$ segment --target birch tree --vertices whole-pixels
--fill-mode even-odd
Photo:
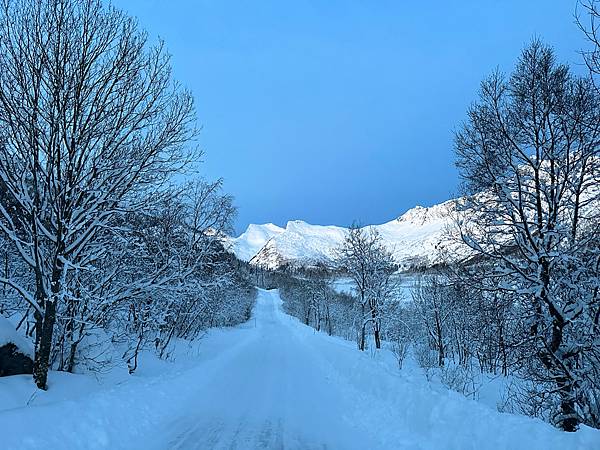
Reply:
[[[185,146],[194,135],[192,97],[172,81],[169,57],[161,41],[152,46],[135,21],[118,10],[97,0],[3,0],[0,5],[0,185],[8,200],[0,204],[0,227],[20,257],[33,270],[35,281],[33,286],[23,286],[13,277],[1,277],[0,282],[18,292],[34,310],[36,325],[34,379],[39,388],[45,389],[57,308],[69,297],[78,296],[70,275],[76,270],[89,271],[102,258],[104,245],[110,241],[116,217],[141,207],[142,193],[155,189],[172,173],[182,168],[189,157]]]
[[[547,397],[553,399],[553,422],[565,431],[576,431],[579,423],[590,419],[588,393],[597,391],[598,346],[600,307],[598,286],[600,262],[599,229],[600,218],[599,173],[600,104],[597,93],[589,79],[573,76],[567,66],[557,63],[553,50],[538,41],[532,41],[524,50],[510,78],[496,72],[482,84],[479,100],[468,110],[468,120],[456,135],[457,164],[464,182],[465,197],[460,206],[463,212],[458,221],[463,241],[491,267],[489,275],[495,288],[514,295],[514,302],[523,312],[528,331],[521,344],[521,349],[529,351],[531,359],[538,363],[528,376],[534,378],[539,386],[547,386]]]
[[[360,312],[359,323],[358,345],[360,350],[365,350],[365,340],[367,328],[370,324],[373,334],[376,348],[381,348],[381,336],[383,304],[395,290],[392,275],[396,269],[394,258],[384,246],[381,238],[377,231],[372,228],[364,229],[354,225],[350,228],[342,245],[338,250],[338,263],[340,267],[352,279],[358,296]]]

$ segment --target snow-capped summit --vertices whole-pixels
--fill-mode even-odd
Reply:
[[[459,252],[459,244],[449,237],[453,223],[454,200],[450,200],[430,207],[418,206],[409,210],[397,219],[374,227],[379,233],[399,264],[404,267],[409,267],[419,265],[429,265],[437,262],[444,257],[448,256],[451,258]]]
[[[450,217],[454,208],[454,200],[448,200],[448,201],[429,207],[417,206],[407,211],[396,219],[400,222],[420,223],[422,224],[433,221],[446,219]]]
[[[233,240],[234,244],[232,249],[240,259],[248,261],[252,264],[275,269],[287,264],[294,266],[315,266],[321,264],[329,265],[334,259],[336,250],[343,241],[348,229],[337,226],[312,225],[300,220],[294,220],[287,223],[285,229],[272,224],[262,225],[250,225],[245,233]],[[436,263],[447,249],[457,250],[456,245],[448,240],[448,229],[452,222],[452,213],[454,209],[454,201],[450,200],[443,203],[429,207],[418,206],[409,210],[396,219],[380,225],[372,225],[380,234],[385,244],[393,254],[401,267],[407,267]]]

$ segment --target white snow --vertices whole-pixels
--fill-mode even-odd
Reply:
[[[436,262],[445,252],[450,258],[464,255],[466,250],[448,239],[448,231],[452,225],[454,206],[455,201],[451,200],[431,207],[415,207],[396,219],[386,223],[372,226],[381,236],[385,244],[401,266],[410,266],[424,262],[429,264]],[[347,231],[346,227],[313,225],[297,220],[288,222],[285,228],[273,233],[262,247],[245,245],[233,250],[241,259],[248,260],[253,264],[275,269],[286,263],[299,266],[306,266],[331,263],[335,255],[335,250],[342,244]],[[245,242],[248,231],[236,239]],[[255,248],[257,252],[249,258],[247,257]]]
[[[14,326],[9,319],[5,318],[4,316],[0,315],[0,346],[3,346],[8,343],[12,343],[24,354],[33,358],[33,348],[30,342],[22,336],[16,331]]]
[[[407,301],[412,301],[412,293],[418,279],[418,275],[403,273],[397,273],[392,276],[392,280],[396,288],[395,298],[398,300]],[[341,277],[333,278],[331,282],[331,287],[337,292],[346,294],[357,295],[355,283],[350,277]]]
[[[0,378],[0,393],[14,392],[23,399],[13,399],[7,407],[0,402],[0,431],[3,449],[54,449],[75,448],[98,449],[282,449],[456,449],[567,450],[600,448],[600,431],[584,428],[576,433],[563,433],[543,422],[518,415],[501,414],[486,405],[469,400],[457,393],[434,387],[416,372],[399,372],[390,358],[359,352],[352,343],[318,333],[282,312],[278,292],[260,290],[252,320],[236,328],[210,331],[200,344],[198,355],[171,364],[171,371],[160,368],[115,384],[90,391],[82,382],[71,384],[76,392],[69,396],[63,386],[74,376],[52,374],[50,389],[23,406],[31,395],[22,394],[25,377]]]
[[[331,262],[334,257],[335,250],[343,241],[347,231],[343,227],[314,225],[298,220],[288,222],[284,231],[271,238],[266,244],[250,261],[254,264],[274,269],[287,262],[299,262],[306,265],[313,265]]]
[[[250,224],[246,230],[246,231],[236,238],[229,238],[229,243],[232,252],[240,259],[244,261],[248,261],[266,244],[268,240],[284,231],[284,229],[271,223],[269,223],[260,225]]]

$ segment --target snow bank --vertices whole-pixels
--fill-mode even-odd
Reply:
[[[311,348],[316,359],[326,372],[331,384],[344,391],[346,397],[353,399],[352,410],[339,411],[358,425],[363,431],[377,437],[376,448],[387,449],[454,450],[537,450],[591,450],[600,449],[600,431],[583,426],[577,433],[565,433],[540,420],[518,415],[500,413],[492,407],[466,398],[460,394],[429,383],[418,369],[398,371],[396,362],[389,352],[373,354],[358,351],[354,343],[317,333],[294,318],[289,329]]]
[[[206,334],[206,346],[202,340],[193,343],[179,342],[174,355],[175,361],[167,362],[160,360],[150,352],[143,352],[140,356],[140,368],[134,375],[129,375],[124,367],[118,367],[98,377],[50,371],[47,390],[43,391],[36,389],[29,375],[22,375],[0,378],[0,448],[9,450],[44,449],[48,450],[79,449],[147,449],[159,436],[153,434],[155,427],[168,421],[179,414],[206,374],[210,372],[211,360],[223,357],[238,346],[237,338],[240,328],[234,331],[214,329]]]
[[[0,315],[0,346],[4,346],[8,343],[13,343],[23,354],[28,356],[32,358],[34,357],[33,347],[31,343],[25,338],[18,333],[15,329],[14,325],[6,318]]]

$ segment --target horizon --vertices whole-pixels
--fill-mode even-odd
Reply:
[[[226,192],[234,196],[238,211],[234,235],[240,235],[250,223],[284,225],[291,220],[348,227],[354,221],[367,224],[383,223],[418,205],[432,206],[457,196],[459,180],[454,164],[453,131],[464,119],[468,106],[476,99],[480,82],[497,67],[510,73],[523,46],[537,36],[555,48],[558,59],[577,70],[585,40],[574,23],[575,2],[521,2],[514,0],[501,4],[485,4],[469,0],[458,4],[404,5],[387,2],[367,5],[357,1],[323,4],[306,1],[283,5],[270,1],[252,5],[237,1],[217,2],[118,0],[114,4],[137,17],[152,38],[163,37],[172,56],[175,78],[194,93],[201,132],[197,142],[205,152],[199,171],[208,179],[223,178]]]

